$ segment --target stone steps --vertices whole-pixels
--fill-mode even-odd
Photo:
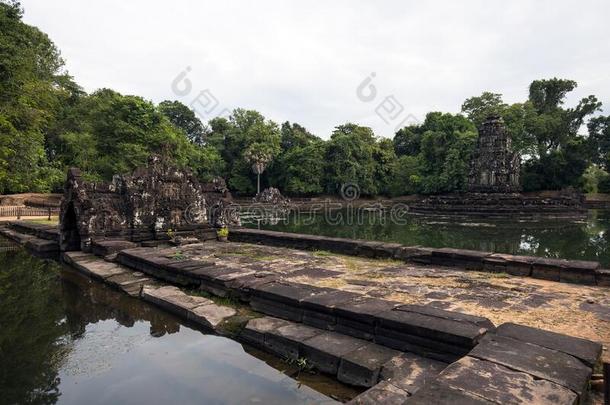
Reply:
[[[262,271],[257,272],[204,261],[171,259],[171,250],[147,248],[122,250],[117,256],[117,262],[142,272],[176,284],[198,288],[223,296],[231,295],[249,303],[253,309],[264,314],[370,341],[394,349],[413,352],[439,361],[452,362],[468,353],[488,331],[494,330],[494,326],[488,319],[459,313],[415,305],[401,305],[395,302],[348,293],[339,290],[277,280],[277,275]]]
[[[290,361],[304,360],[307,365],[327,374],[334,375],[341,381],[348,384],[365,387],[371,387],[377,385],[379,381],[389,381],[395,386],[406,392],[413,392],[428,379],[433,377],[445,368],[447,364],[410,353],[403,353],[368,341],[305,325],[271,317],[264,317],[248,321],[240,337],[247,342]]]
[[[203,297],[189,295],[174,286],[164,285],[142,273],[114,263],[106,261],[94,255],[81,252],[67,252],[62,255],[64,261],[81,272],[92,278],[99,280],[113,286],[134,297],[138,297],[180,317],[205,328],[217,331],[222,324],[236,314],[236,310],[232,308],[215,304],[212,300]]]

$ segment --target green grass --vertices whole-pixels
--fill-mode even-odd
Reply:
[[[334,254],[328,251],[322,250],[317,250],[312,253],[312,254],[317,257],[329,257],[334,255]]]
[[[59,217],[56,217],[52,216],[50,221],[46,218],[23,218],[22,216],[23,221],[32,223],[48,225],[58,225],[59,223]]]

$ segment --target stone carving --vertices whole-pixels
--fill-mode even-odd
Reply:
[[[519,177],[520,167],[520,159],[518,154],[512,151],[510,138],[505,128],[502,118],[497,116],[490,116],[483,124],[479,130],[479,137],[470,167],[468,183],[468,190],[472,192],[493,193],[511,193],[520,191]]]
[[[131,175],[115,175],[110,183],[93,183],[83,180],[79,169],[69,169],[62,200],[60,216],[60,244],[62,250],[87,250],[93,238],[119,237],[134,241],[150,240],[163,238],[170,230],[197,230],[236,223],[234,215],[223,214],[224,209],[229,206],[232,200],[224,180],[218,179],[208,184],[201,184],[190,171],[178,169],[169,165],[162,157],[152,156],[147,166],[136,169]]]

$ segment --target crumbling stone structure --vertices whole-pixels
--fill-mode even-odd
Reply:
[[[473,158],[471,162],[468,181],[468,190],[472,192],[495,193],[511,193],[520,191],[519,177],[520,167],[520,159],[518,154],[512,151],[511,142],[501,117],[497,116],[490,116],[483,124],[479,131],[479,136]]]
[[[179,169],[168,164],[163,158],[152,156],[148,166],[136,169],[131,175],[115,175],[111,182],[97,183],[87,182],[82,178],[80,170],[73,168],[69,170],[62,200],[60,216],[60,247],[62,251],[77,250],[89,251],[92,239],[119,238],[135,242],[167,238],[170,232],[188,232],[194,234],[209,231],[213,232],[213,227],[227,225],[238,221],[238,216],[229,212],[227,208],[231,202],[231,195],[222,179],[203,185],[190,171]]]
[[[566,218],[581,218],[586,215],[582,195],[571,190],[565,190],[558,194],[546,197],[524,195],[520,193],[519,175],[520,171],[520,156],[512,150],[511,140],[507,132],[502,118],[498,116],[490,116],[481,126],[475,152],[471,161],[468,182],[468,192],[445,195],[437,195],[429,196],[418,202],[409,206],[411,213],[443,215],[461,215],[490,217],[494,216],[503,217],[543,217]]]

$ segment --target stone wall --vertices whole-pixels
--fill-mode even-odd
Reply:
[[[222,178],[206,185],[200,183],[192,173],[172,166],[159,157],[152,156],[147,167],[138,168],[131,175],[115,175],[112,181],[107,183],[94,183],[85,181],[78,169],[69,169],[61,205],[60,222],[60,245],[62,251],[79,250],[89,250],[92,239],[119,238],[135,241],[167,238],[168,233],[183,230],[195,231],[201,228],[224,225],[237,222],[236,216],[228,213],[226,209],[231,202],[231,196]]]

